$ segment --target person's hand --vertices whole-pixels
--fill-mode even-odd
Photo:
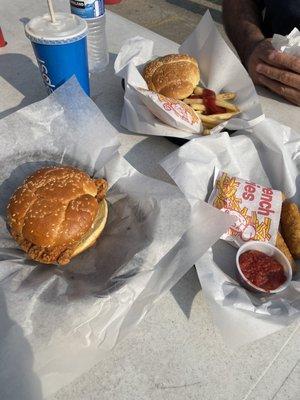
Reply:
[[[274,49],[271,43],[271,39],[265,39],[256,46],[246,61],[246,66],[251,77],[254,83],[264,86],[293,103],[300,106],[300,58],[280,52]]]

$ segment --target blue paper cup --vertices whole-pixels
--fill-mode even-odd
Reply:
[[[75,75],[82,88],[88,95],[90,94],[88,62],[87,47],[87,22],[75,15],[64,13],[55,13],[56,20],[53,24],[48,13],[40,17],[35,17],[26,24],[25,29],[26,36],[30,39],[38,62],[43,81],[49,93],[53,92],[54,90],[68,80],[71,76]]]

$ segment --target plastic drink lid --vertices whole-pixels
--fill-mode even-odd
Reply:
[[[87,35],[87,22],[74,14],[64,13],[55,13],[56,22],[52,22],[49,14],[33,18],[26,24],[25,29],[26,36],[33,42],[47,44],[59,44],[68,43],[79,40]]]

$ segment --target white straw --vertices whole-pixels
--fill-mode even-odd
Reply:
[[[55,15],[53,7],[52,0],[47,0],[49,11],[52,23],[55,23],[56,22],[55,17]]]

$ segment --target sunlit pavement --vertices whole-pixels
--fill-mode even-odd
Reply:
[[[108,9],[126,18],[178,43],[182,43],[185,38],[190,34],[201,18],[204,13],[209,10],[214,20],[217,24],[222,34],[224,33],[222,22],[222,0],[150,0],[123,0],[119,4],[107,6]]]

